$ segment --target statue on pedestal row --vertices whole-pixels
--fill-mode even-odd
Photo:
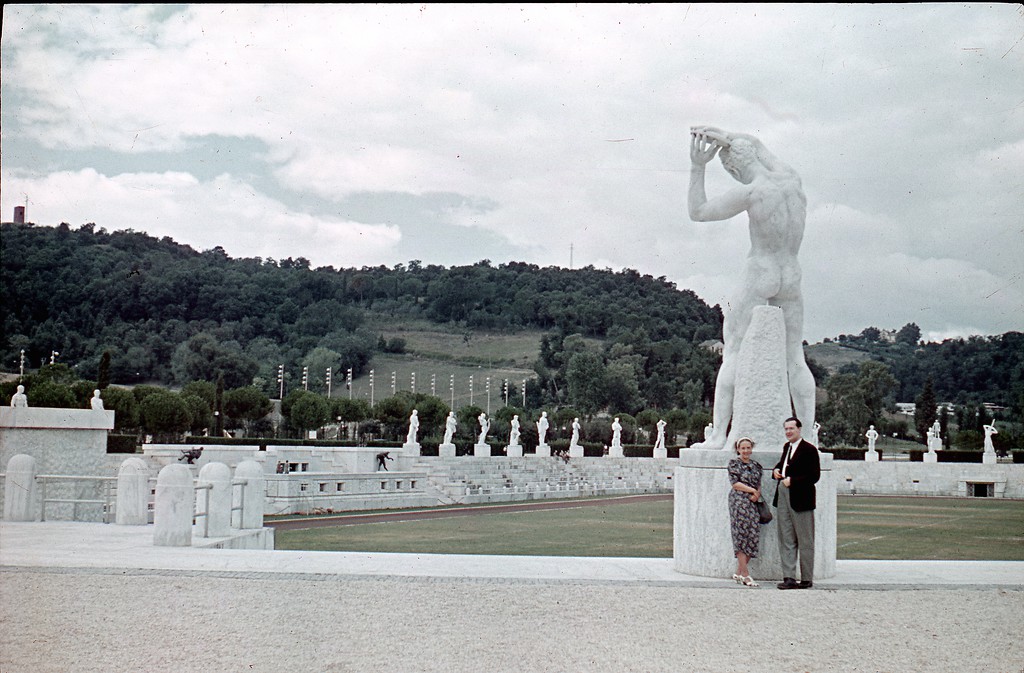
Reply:
[[[24,391],[25,390],[23,385],[18,385],[16,391],[12,396],[10,402],[10,407],[28,407],[27,397]]]
[[[444,437],[442,443],[447,445],[451,443],[455,432],[457,428],[457,420],[454,412],[450,412],[446,421],[446,427]]]

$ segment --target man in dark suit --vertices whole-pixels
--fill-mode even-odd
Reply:
[[[773,470],[773,477],[778,483],[773,504],[779,511],[776,518],[783,576],[783,582],[777,585],[779,589],[805,589],[813,587],[814,549],[814,512],[816,505],[816,484],[820,477],[820,462],[817,448],[801,438],[801,421],[794,416],[785,421],[784,430],[787,441],[780,459]],[[797,582],[795,578],[798,554],[801,581]]]

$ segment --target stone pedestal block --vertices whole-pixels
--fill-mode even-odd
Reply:
[[[162,467],[157,478],[154,512],[154,546],[191,546],[195,497],[192,472],[185,464],[173,464]]]
[[[207,537],[224,537],[230,535],[232,497],[231,472],[225,463],[211,462],[203,466],[200,470],[198,478],[199,485],[211,485],[205,496],[203,491],[197,491],[197,501],[207,503],[206,510],[207,520],[205,524],[199,523],[205,527]]]
[[[6,488],[4,494],[3,520],[8,521],[23,522],[36,520],[39,511],[38,490],[36,479],[36,461],[31,455],[19,454],[11,457],[8,461],[6,467]]]
[[[480,445],[479,443],[474,445],[474,456],[481,457],[487,457],[491,456],[491,449],[490,445],[485,443]]]
[[[785,441],[782,422],[792,414],[786,362],[786,334],[783,311],[779,307],[764,305],[753,308],[750,324],[737,353],[732,424],[724,449],[732,457],[734,442],[741,437],[750,437],[758,447],[781,447]]]
[[[653,457],[656,459],[667,459],[667,448],[654,448],[653,453]]]
[[[998,462],[996,453],[993,450],[992,452],[986,451],[983,455],[983,464],[995,464]]]
[[[731,487],[727,471],[728,462],[736,455],[732,452],[688,449],[680,451],[679,466],[675,471],[674,530],[674,569],[681,573],[706,577],[730,577],[736,571],[736,561],[732,545],[728,507],[728,497]],[[831,454],[821,453],[821,478],[818,483],[815,516],[815,580],[836,576],[836,490]],[[760,553],[750,564],[751,575],[757,580],[781,579],[781,565],[777,535],[777,521],[761,526]],[[770,505],[777,485],[771,478],[771,469],[780,459],[782,443],[777,450],[755,450],[752,459],[760,463],[764,469],[761,489],[763,496]]]
[[[509,457],[523,457],[523,446],[518,444],[514,445],[509,444],[506,448],[506,455]]]
[[[879,455],[877,450],[868,450],[865,454],[865,462],[879,462]]]
[[[536,451],[536,457],[551,457],[551,448],[549,444],[544,443],[538,445]]]
[[[131,457],[124,460],[118,470],[117,483],[117,493],[115,522],[119,525],[147,525],[149,521],[148,503],[151,490],[149,483],[149,468],[141,458]]]
[[[624,457],[624,453],[623,448],[620,444],[613,444],[609,447],[608,456],[611,457]]]
[[[582,445],[570,445],[568,453],[570,457],[579,458],[584,457],[584,449]]]
[[[417,442],[410,443],[406,442],[408,443],[403,444],[402,451],[403,455],[407,456],[416,457],[420,457],[421,445]]]
[[[923,463],[937,463],[937,454],[934,450],[930,450],[923,454]]]
[[[456,446],[453,444],[439,444],[439,457],[456,457]]]

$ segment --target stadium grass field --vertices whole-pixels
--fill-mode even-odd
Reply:
[[[415,553],[668,558],[672,556],[673,506],[671,498],[634,501],[610,499],[595,504],[528,511],[505,511],[501,508],[479,508],[472,514],[413,521],[384,520],[353,525],[333,525],[275,531],[277,549]],[[999,499],[866,496],[838,496],[837,551],[838,559],[935,560],[1024,560],[1024,501]],[[336,520],[344,524],[345,515]]]

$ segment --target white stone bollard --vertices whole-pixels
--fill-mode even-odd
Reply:
[[[23,522],[36,520],[39,494],[36,479],[36,461],[34,457],[24,454],[18,454],[11,457],[7,464],[6,473],[3,518],[6,521]]]
[[[154,514],[154,546],[191,546],[195,496],[192,473],[185,464],[175,463],[163,467],[158,474],[156,488]]]
[[[197,502],[207,502],[206,516],[207,521],[203,526],[206,537],[224,537],[230,535],[232,497],[231,473],[226,464],[218,462],[209,462],[201,468],[198,477],[199,486],[209,484],[208,501],[200,490],[197,495]]]
[[[259,529],[263,527],[265,492],[265,479],[261,465],[255,460],[244,460],[239,463],[235,471],[235,480],[246,480],[245,486],[238,489],[240,502],[242,509],[239,528],[244,529]]]
[[[129,457],[123,461],[118,471],[117,486],[116,513],[115,522],[119,525],[147,525],[149,521],[148,503],[150,494],[149,479],[149,470],[145,462],[137,457]]]

